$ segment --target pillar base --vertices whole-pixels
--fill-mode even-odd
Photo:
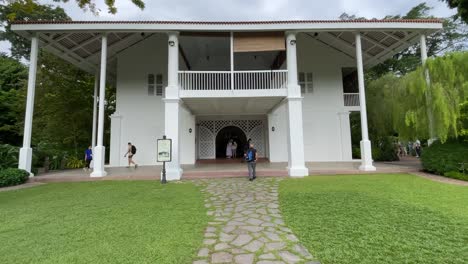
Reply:
[[[166,169],[166,180],[169,181],[175,181],[180,180],[183,173],[183,170],[180,168],[168,168],[170,169]],[[161,181],[162,179],[162,171],[161,173]]]
[[[309,173],[308,168],[304,167],[291,167],[293,168],[288,167],[287,169],[288,171],[288,175],[291,177],[304,177],[309,175]]]
[[[369,140],[363,140],[360,142],[361,152],[361,165],[359,166],[359,170],[364,171],[376,171],[376,167],[373,164],[372,156],[371,143]]]
[[[30,173],[30,177],[34,177],[34,175],[31,171],[32,157],[32,148],[28,148],[22,147],[24,148],[20,148],[19,158],[18,163],[18,168],[21,169],[22,169]]]
[[[90,177],[103,177],[107,175],[107,173],[104,169],[105,157],[105,147],[103,146],[96,146],[93,150],[93,160],[94,166],[93,171],[90,175]]]

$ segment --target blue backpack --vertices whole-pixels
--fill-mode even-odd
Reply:
[[[254,154],[254,150],[253,152],[250,148],[249,150],[248,148],[246,156],[246,161],[249,162],[254,161],[255,159]]]

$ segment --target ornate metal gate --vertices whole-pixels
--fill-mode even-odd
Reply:
[[[265,156],[265,128],[263,120],[204,120],[199,122],[198,135],[198,159],[216,159],[216,137],[219,131],[225,127],[230,126],[235,126],[240,128],[245,134],[248,140],[250,138],[255,145],[260,158]]]

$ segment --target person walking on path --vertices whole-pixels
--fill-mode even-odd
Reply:
[[[257,155],[257,151],[254,147],[254,143],[250,143],[249,148],[246,152],[245,157],[246,162],[247,160],[247,164],[249,175],[249,180],[252,181],[256,179],[256,167]]]
[[[414,144],[414,146],[413,144],[416,153],[416,157],[419,158],[420,158],[421,154],[421,141],[420,143],[419,139],[417,139]]]
[[[130,168],[131,164],[134,164],[135,168],[135,169],[139,166],[133,161],[133,157],[136,153],[136,147],[129,142],[128,143],[128,148],[126,154],[124,156],[125,158],[128,154],[128,164],[127,168]]]
[[[84,156],[85,164],[86,164],[84,170],[90,170],[90,164],[93,158],[92,150],[92,146],[89,146],[85,151],[85,158]]]
[[[236,141],[233,141],[231,148],[232,148],[232,158],[237,158],[237,145]]]

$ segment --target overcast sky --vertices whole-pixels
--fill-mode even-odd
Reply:
[[[354,14],[360,17],[375,18],[381,18],[387,15],[405,14],[413,7],[424,1],[402,0],[329,0],[325,1],[313,0],[169,0],[145,0],[146,8],[142,11],[132,4],[130,0],[115,0],[118,14],[112,15],[107,13],[107,7],[103,4],[104,0],[96,0],[101,13],[97,16],[79,9],[75,0],[70,0],[66,3],[60,4],[74,20],[199,20],[223,21],[250,20],[279,20],[302,19],[336,19],[343,13]],[[437,17],[447,17],[456,12],[447,8],[445,3],[435,0],[426,0],[429,6],[433,7],[431,14]],[[5,42],[0,42],[0,51],[7,52],[9,48],[9,44]],[[40,3],[57,4],[51,0],[39,0]]]

